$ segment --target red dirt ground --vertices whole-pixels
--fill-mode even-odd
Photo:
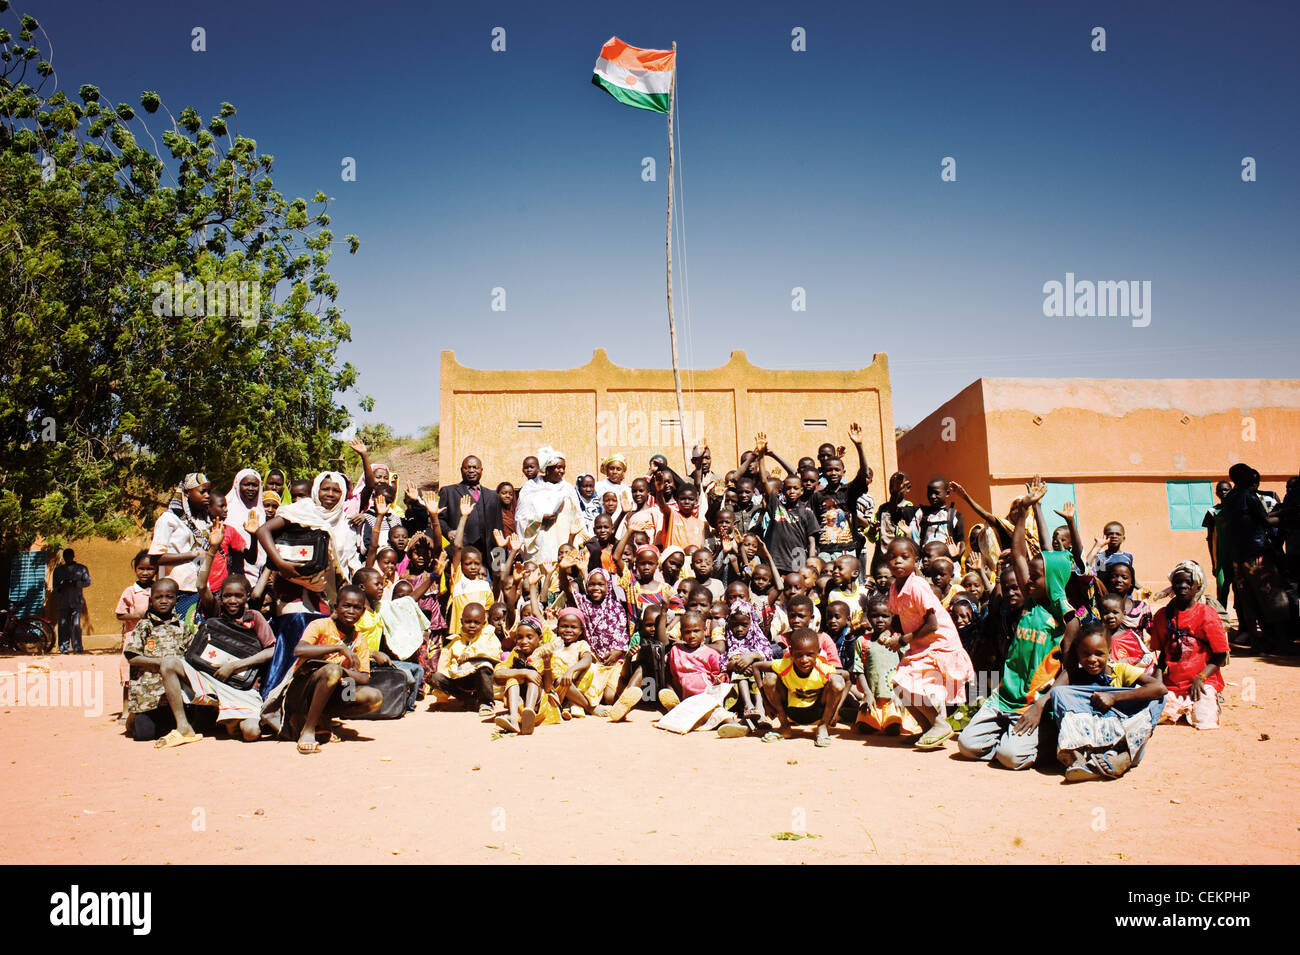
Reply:
[[[1159,728],[1141,766],[1120,781],[1065,785],[1060,776],[1031,771],[1016,774],[956,759],[952,743],[944,752],[917,753],[898,740],[840,738],[821,751],[808,738],[769,744],[697,734],[683,738],[653,728],[651,711],[636,711],[624,726],[588,719],[540,729],[532,738],[498,738],[473,714],[421,711],[396,722],[355,723],[317,756],[299,756],[291,742],[209,740],[163,752],[125,738],[115,718],[120,697],[116,655],[90,655],[73,658],[0,658],[0,673],[29,664],[104,672],[105,708],[99,717],[68,707],[0,706],[0,783],[9,807],[0,817],[0,863],[691,863],[837,862],[842,863],[1294,863],[1300,860],[1299,666],[1237,657],[1230,667],[1222,730],[1202,733],[1182,726]],[[771,837],[788,830],[818,836],[784,842]]]

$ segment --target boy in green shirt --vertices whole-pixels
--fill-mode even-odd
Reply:
[[[1073,560],[1068,552],[1046,550],[1031,560],[1026,540],[1026,519],[1032,505],[1044,495],[1047,486],[1036,478],[1029,487],[1029,494],[1017,500],[1012,507],[1015,523],[1012,546],[1012,564],[1026,606],[1008,649],[999,688],[980,709],[958,737],[959,752],[966,758],[997,762],[1011,770],[1030,768],[1037,756],[1039,723],[1047,700],[1046,689],[1060,677],[1061,652],[1073,641],[1079,622],[1064,596]]]

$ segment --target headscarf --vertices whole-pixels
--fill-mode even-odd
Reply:
[[[202,551],[208,544],[207,527],[201,528],[192,514],[187,492],[197,488],[209,481],[202,472],[188,472],[178,486],[175,496],[169,504],[169,508],[191,533],[195,541],[195,548]]]
[[[1136,577],[1132,555],[1126,552],[1118,552],[1105,558],[1103,567],[1104,571],[1109,571],[1111,567],[1118,565],[1124,565],[1128,566],[1133,574],[1135,586],[1136,586]]]
[[[586,639],[593,650],[602,660],[615,650],[626,650],[629,645],[629,616],[625,600],[614,595],[614,579],[607,571],[598,568],[588,573],[588,579],[598,576],[606,582],[607,593],[600,603],[595,603],[584,593],[575,591],[573,596],[576,607],[584,617]]]
[[[342,491],[346,486],[346,481],[340,473],[332,471],[319,473],[314,479],[310,496],[281,507],[276,515],[288,522],[313,529],[326,531],[330,535],[332,556],[335,569],[349,581],[354,572],[362,566],[358,550],[358,539],[345,516],[343,496],[332,509],[324,509],[319,497],[321,484],[327,479],[336,482]]]
[[[523,626],[534,631],[540,638],[544,636],[546,632],[546,628],[542,620],[532,614],[521,618],[516,624],[514,630],[516,631]]]
[[[585,637],[586,631],[586,621],[582,612],[574,607],[566,607],[559,610],[556,617],[556,622],[557,634],[560,622],[567,617],[571,616],[577,619],[582,629],[583,636]]]
[[[538,450],[537,455],[541,472],[545,472],[549,468],[566,459],[564,453],[549,446],[545,446]]]
[[[683,547],[675,545],[671,545],[666,547],[662,554],[657,557],[657,562],[661,569],[665,561],[674,554],[681,553],[684,558],[685,554]],[[683,569],[686,567],[684,561]],[[640,549],[637,550],[639,555]]]
[[[731,602],[728,608],[728,615],[737,611],[746,613],[750,619],[749,629],[743,638],[735,638],[728,624],[726,635],[725,649],[727,658],[744,653],[760,653],[765,660],[771,658],[771,645],[763,635],[759,622],[762,617],[752,602],[737,598]]]
[[[279,506],[282,502],[281,496],[276,491],[266,490],[261,493],[261,500],[264,507],[267,502],[271,502]]]
[[[1174,576],[1180,572],[1187,573],[1192,577],[1194,591],[1192,597],[1192,603],[1200,601],[1205,589],[1206,579],[1202,567],[1195,560],[1181,560],[1169,574],[1169,579],[1172,585]]]
[[[243,468],[234,476],[231,489],[225,497],[227,508],[226,524],[233,527],[242,535],[246,548],[249,542],[250,533],[244,528],[250,514],[257,514],[254,531],[266,521],[266,515],[262,503],[261,493],[263,485],[259,472],[251,468]],[[258,479],[258,493],[255,504],[251,509],[244,504],[240,492],[240,484],[245,478],[250,476]]]
[[[608,466],[613,463],[623,463],[626,468],[627,461],[626,456],[621,453],[615,453],[610,455],[601,461],[599,469],[601,473],[607,475],[608,471]]]

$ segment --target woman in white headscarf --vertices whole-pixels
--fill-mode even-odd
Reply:
[[[363,564],[358,547],[359,539],[349,524],[344,511],[345,478],[338,472],[321,472],[314,480],[310,496],[280,507],[275,517],[270,519],[257,530],[256,535],[269,563],[276,572],[314,592],[319,592],[327,587],[330,575],[327,571],[307,579],[297,577],[296,565],[285,560],[276,552],[273,536],[288,524],[324,531],[329,535],[332,570],[348,581]]]
[[[535,484],[525,498],[522,489],[516,512],[516,526],[521,535],[525,553],[529,559],[546,566],[553,565],[557,559],[559,545],[568,541],[571,534],[581,534],[583,527],[580,502],[573,486],[564,481],[566,462],[563,453],[550,447],[543,447],[537,454],[543,480]]]
[[[262,500],[262,480],[258,471],[251,468],[243,468],[235,475],[231,488],[225,497],[227,508],[225,523],[239,532],[244,538],[243,546],[246,551],[251,541],[255,540],[256,531],[267,519]],[[245,561],[245,574],[251,585],[255,584],[266,562],[264,550],[259,546],[256,560],[252,562]]]

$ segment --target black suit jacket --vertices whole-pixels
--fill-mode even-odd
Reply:
[[[502,529],[500,500],[495,491],[479,485],[480,498],[467,522],[464,541],[465,545],[474,547],[480,551],[486,564],[495,545],[493,531]],[[470,493],[470,487],[463,482],[441,488],[439,492],[439,519],[445,534],[451,538],[460,519],[459,500]]]

